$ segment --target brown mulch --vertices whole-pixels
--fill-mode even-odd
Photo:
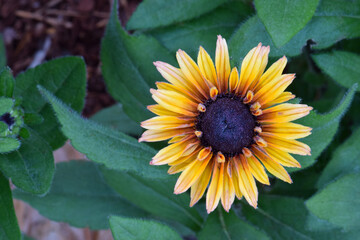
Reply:
[[[83,114],[87,117],[105,107],[112,105],[115,101],[107,94],[101,73],[99,57],[101,40],[108,19],[111,0],[0,0],[0,31],[3,35],[5,43],[7,55],[7,63],[13,71],[15,76],[20,72],[25,70],[33,64],[38,64],[43,60],[49,60],[61,56],[72,55],[83,56],[87,65],[88,89],[85,108]],[[120,7],[119,12],[122,23],[126,22],[141,0],[120,0]],[[35,56],[40,53],[44,53],[44,58],[39,58]]]

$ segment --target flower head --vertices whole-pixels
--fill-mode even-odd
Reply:
[[[242,63],[240,75],[236,67],[231,70],[226,40],[218,36],[214,64],[208,53],[201,46],[198,54],[197,65],[184,51],[179,50],[176,55],[180,69],[163,62],[154,63],[159,72],[170,83],[160,82],[156,83],[158,89],[151,89],[152,97],[158,103],[147,108],[158,116],[142,122],[141,126],[147,129],[139,140],[151,142],[170,139],[169,145],[158,152],[150,163],[154,165],[170,164],[169,174],[181,173],[175,186],[174,194],[180,194],[191,188],[191,207],[204,195],[206,190],[206,207],[209,214],[217,207],[220,200],[225,210],[229,211],[235,198],[245,198],[250,205],[257,208],[258,192],[255,179],[263,184],[269,185],[269,180],[264,168],[273,175],[282,180],[291,183],[291,179],[284,167],[302,167],[290,154],[310,155],[310,147],[296,140],[311,135],[311,128],[289,122],[307,115],[312,108],[303,104],[284,103],[296,96],[285,90],[295,78],[295,74],[282,74],[287,62],[286,57],[281,58],[266,70],[270,48],[260,44],[248,53]]]

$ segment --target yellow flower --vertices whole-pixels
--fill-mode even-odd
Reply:
[[[286,182],[293,183],[283,166],[301,168],[300,164],[289,154],[310,155],[310,147],[296,140],[311,135],[311,128],[289,122],[306,116],[313,108],[303,104],[283,103],[295,97],[292,93],[284,91],[295,78],[295,74],[282,74],[287,62],[285,55],[265,71],[270,49],[260,44],[248,53],[242,63],[240,76],[236,67],[231,70],[227,45],[225,39],[218,35],[215,58],[215,65],[207,52],[201,46],[198,54],[197,65],[184,51],[179,50],[176,55],[180,69],[163,62],[154,63],[159,72],[169,83],[157,82],[157,90],[151,89],[152,97],[159,104],[148,106],[149,111],[159,115],[141,123],[142,127],[147,129],[139,140],[151,142],[170,139],[169,145],[158,152],[150,163],[154,165],[170,164],[169,174],[181,173],[175,186],[174,194],[180,194],[191,188],[191,207],[203,196],[207,188],[206,201],[207,213],[213,212],[220,200],[225,210],[229,211],[236,196],[239,200],[244,196],[248,203],[257,208],[258,192],[255,179],[264,184],[269,185],[269,180],[264,168],[273,175]]]

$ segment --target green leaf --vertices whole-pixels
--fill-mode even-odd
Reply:
[[[342,232],[340,228],[337,228],[323,220],[319,219],[314,216],[307,210],[303,200],[298,198],[282,197],[278,196],[264,195],[259,197],[259,205],[258,209],[254,209],[246,203],[243,204],[242,212],[248,221],[265,231],[273,239],[280,240],[307,239],[305,240],[315,239],[320,240],[324,239],[325,240],[350,239],[347,234]]]
[[[77,111],[81,111],[84,105],[84,101],[86,90],[86,68],[83,59],[79,57],[63,57],[47,62],[25,72],[20,74],[16,77],[14,93],[15,98],[22,98],[22,106],[26,112],[39,113],[44,118],[44,122],[38,126],[34,126],[34,128],[43,138],[47,140],[53,149],[55,149],[63,145],[66,139],[61,132],[58,124],[49,104],[42,98],[37,89],[37,85],[39,84],[45,87],[63,101]]]
[[[0,97],[4,96],[5,97],[11,98],[13,94],[14,84],[14,79],[11,71],[10,68],[3,68],[0,72]]]
[[[245,239],[250,240],[271,239],[262,232],[255,227],[247,222],[237,217],[235,213],[231,210],[228,214],[219,208],[219,210],[209,215],[202,229],[199,234],[199,240],[209,240],[228,239],[226,240]]]
[[[101,170],[107,183],[123,197],[131,202],[135,205],[147,211],[156,216],[158,216],[168,220],[176,221],[194,230],[199,230],[202,223],[202,219],[195,209],[189,207],[190,198],[188,194],[175,195],[173,191],[176,181],[176,177],[171,175],[168,179],[162,180],[150,180],[133,174],[106,169],[102,168]]]
[[[56,164],[56,172],[51,189],[47,195],[42,197],[33,195],[17,190],[14,191],[14,196],[28,203],[37,210],[44,216],[55,221],[66,222],[76,227],[82,228],[89,227],[92,229],[109,229],[108,220],[109,215],[121,215],[135,217],[144,217],[148,214],[134,206],[120,196],[107,185],[99,174],[95,164],[87,161],[71,161],[62,163]]]
[[[161,0],[145,0],[139,5],[126,25],[129,30],[139,29],[154,28],[180,22],[191,19],[197,17],[214,9],[220,5],[226,2],[226,0],[214,0],[210,1],[204,0],[185,0],[187,1],[169,0],[165,1]]]
[[[353,174],[349,174],[331,183],[321,190],[306,202],[308,209],[317,216],[345,229],[347,231],[352,230],[356,230],[359,228],[360,214],[360,193],[359,189],[360,181],[360,173],[355,173]]]
[[[14,100],[10,98],[8,98],[0,97],[0,116],[1,116],[6,113],[9,113],[12,109],[14,105]]]
[[[284,0],[255,0],[255,5],[259,17],[262,21],[276,46],[280,47],[289,41],[298,32],[305,27],[306,23],[311,19],[314,14],[319,1],[320,0],[290,0],[292,1]]]
[[[356,83],[360,84],[360,70],[358,66],[360,66],[360,56],[349,52],[337,51],[333,51],[335,52],[313,55],[313,59],[321,70],[328,75],[333,79],[339,84],[344,87],[350,88],[352,85]],[[357,90],[360,91],[360,89]]]
[[[156,38],[167,48],[171,51],[174,52],[180,49],[184,50],[191,56],[196,57],[200,46],[207,50],[210,55],[214,57],[217,35],[220,35],[226,39],[230,38],[231,35],[238,26],[240,22],[244,20],[253,11],[251,7],[241,2],[231,2],[220,7],[210,13],[193,20],[154,30],[148,33]]]
[[[351,136],[333,152],[332,158],[323,171],[318,181],[317,186],[320,187],[343,175],[351,172],[360,171],[360,161],[359,163],[360,155],[360,141],[359,143],[360,135],[360,128],[357,128],[357,130],[353,132]]]
[[[0,137],[0,154],[8,153],[18,149],[19,148],[21,144],[19,140],[15,138],[7,137]]]
[[[54,172],[54,161],[51,147],[49,146],[47,142],[32,129],[28,129],[30,133],[30,137],[22,140],[21,145],[19,149],[8,154],[0,154],[0,169],[6,177],[11,178],[13,184],[25,191],[35,194],[43,194],[47,192],[50,187]]]
[[[44,119],[40,114],[34,113],[25,113],[24,118],[24,120],[25,124],[29,125],[29,126],[41,124],[44,120]]]
[[[115,100],[120,101],[123,105],[124,111],[135,121],[139,122],[154,116],[146,108],[147,105],[154,104],[150,92],[150,88],[155,86],[155,82],[162,78],[152,63],[159,60],[167,62],[174,62],[174,57],[170,55],[167,49],[162,46],[155,38],[142,35],[132,36],[128,35],[122,28],[119,21],[117,11],[117,1],[114,1],[114,4],[102,43],[101,50],[102,71],[109,93],[113,96]]]
[[[360,28],[358,27],[360,23],[360,14],[357,7],[348,7],[350,6],[360,6],[360,0],[354,0],[354,3],[350,4],[339,4],[337,12],[331,11],[327,6],[331,4],[332,0],[322,0],[314,16],[303,29],[296,34],[288,43],[279,48],[274,45],[265,27],[257,15],[250,18],[234,33],[229,42],[229,48],[230,54],[236,64],[241,63],[241,59],[245,57],[249,50],[256,46],[260,42],[271,47],[270,56],[273,57],[279,57],[284,55],[288,56],[295,56],[301,54],[303,48],[309,39],[311,39],[316,43],[312,48],[319,49],[327,48],[339,41],[346,38],[351,38],[360,37]]]
[[[5,47],[2,35],[0,33],[0,69],[4,67],[5,65],[6,67],[6,54]]]
[[[5,240],[21,240],[21,233],[18,224],[13,204],[12,196],[8,180],[3,176],[0,171],[0,239]]]
[[[117,104],[115,105],[107,108],[100,111],[90,118],[94,121],[104,125],[107,126],[114,128],[129,135],[135,136],[136,137],[140,136],[143,131],[139,124],[135,122],[131,119],[124,113],[123,108],[121,104]]]
[[[292,168],[288,171],[297,171],[303,169],[312,165],[329,144],[330,144],[338,129],[340,121],[350,106],[354,96],[357,86],[358,85],[353,85],[344,96],[339,104],[332,110],[328,113],[324,114],[317,113],[316,111],[313,111],[306,117],[297,121],[299,123],[303,125],[311,127],[313,129],[311,135],[300,140],[311,147],[311,156],[296,156],[296,159],[301,163],[302,167],[301,169],[296,169]]]
[[[66,106],[49,92],[40,86],[39,90],[52,106],[61,125],[63,133],[70,139],[73,146],[79,151],[85,154],[91,160],[102,164],[111,169],[136,172],[138,174],[143,175],[149,178],[165,178],[168,177],[164,168],[150,165],[149,162],[155,154],[155,150],[144,144],[138,142],[137,140],[111,128],[102,126],[92,121],[87,120],[83,118],[74,111]]]
[[[110,226],[113,236],[115,240],[141,240],[146,239],[167,240],[169,239],[174,240],[181,240],[182,238],[173,230],[169,227],[163,224],[154,221],[138,219],[131,218],[127,218],[116,216],[111,216],[109,222],[110,220]]]

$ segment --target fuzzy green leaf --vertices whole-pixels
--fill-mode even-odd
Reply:
[[[169,227],[163,224],[154,221],[138,219],[131,218],[127,218],[116,216],[112,216],[109,221],[110,221],[110,226],[113,236],[115,240],[141,240],[146,239],[167,240],[169,239],[174,240],[181,240],[182,238],[173,230]]]
[[[360,192],[359,188],[360,182],[360,173],[353,173],[336,180],[328,185],[317,193],[305,203],[308,209],[317,216],[345,229],[346,231],[359,229],[360,213]],[[346,159],[342,160],[346,162]]]
[[[42,197],[33,195],[16,190],[13,195],[19,199],[25,201],[40,212],[44,216],[55,221],[66,222],[76,227],[82,228],[89,227],[92,229],[108,229],[108,217],[111,215],[121,215],[135,217],[144,217],[148,214],[134,206],[120,196],[107,185],[99,174],[95,163],[84,161],[72,161],[62,163],[56,164],[56,172],[51,189],[47,195]]]
[[[280,47],[289,41],[295,34],[301,30],[312,17],[314,14],[319,1],[320,0],[290,0],[292,1],[284,0],[255,0],[255,6],[257,10],[258,15],[264,24],[274,43],[278,47]]]
[[[328,113],[324,114],[320,114],[313,110],[308,116],[297,121],[297,122],[306,126],[312,127],[312,135],[300,140],[307,144],[311,147],[311,156],[296,156],[296,159],[301,163],[303,169],[312,165],[320,155],[331,142],[337,131],[341,120],[343,116],[351,105],[355,92],[357,88],[357,85],[353,85],[348,91],[342,99],[340,103],[332,110]],[[301,170],[292,168],[291,167],[290,171],[296,171]]]
[[[149,162],[155,154],[155,150],[144,144],[137,141],[137,140],[111,128],[102,126],[92,121],[83,118],[74,111],[66,106],[52,94],[43,88],[39,87],[40,91],[43,95],[51,104],[62,127],[63,133],[70,139],[73,146],[79,151],[85,154],[90,159],[95,162],[100,163],[111,169],[136,172],[138,174],[143,175],[149,178],[166,178],[167,176],[166,171],[160,167],[150,166]]]
[[[298,198],[282,197],[278,196],[264,195],[259,197],[259,204],[258,209],[254,209],[246,203],[243,204],[242,212],[248,221],[255,225],[267,233],[272,239],[281,240],[291,240],[295,239],[299,240],[301,239],[308,240],[312,239],[325,240],[350,239],[351,233],[345,233],[331,224],[314,216],[307,210],[303,200]]]
[[[134,120],[138,122],[145,120],[154,115],[146,109],[146,105],[155,104],[151,97],[150,88],[155,86],[155,82],[162,78],[160,76],[152,62],[157,61],[174,62],[174,57],[169,54],[168,50],[161,45],[155,38],[142,35],[130,36],[122,28],[119,21],[117,11],[117,1],[114,1],[114,4],[102,43],[101,50],[102,72],[109,92],[115,99],[123,104],[124,111]]]
[[[0,72],[0,97],[6,97],[11,98],[13,94],[14,84],[14,79],[11,71],[10,68],[3,68]]]
[[[0,240],[21,240],[21,233],[18,224],[13,204],[12,196],[9,184],[9,181],[0,173]]]
[[[322,173],[318,181],[317,186],[321,187],[335,179],[336,179],[343,175],[351,172],[360,171],[360,161],[359,163],[360,155],[360,128],[353,132],[351,136],[333,152],[332,157],[330,161],[325,168]]]
[[[22,98],[22,106],[26,112],[39,113],[44,118],[44,122],[38,126],[34,126],[34,129],[45,139],[49,142],[53,149],[55,149],[63,145],[66,139],[62,134],[58,124],[49,104],[42,98],[37,89],[37,85],[39,84],[45,87],[63,101],[77,111],[81,111],[84,105],[84,101],[86,90],[86,68],[83,59],[78,57],[63,57],[47,62],[25,72],[20,74],[16,77],[14,93],[15,98]]]
[[[15,138],[7,137],[0,137],[0,154],[8,153],[18,149],[19,148],[21,144],[19,140]]]
[[[202,14],[209,12],[228,0],[214,0],[210,1],[204,0],[185,0],[181,1],[175,0],[145,0],[139,5],[128,22],[127,27],[129,30],[140,29],[154,28],[180,22],[194,18],[199,16]]]
[[[184,22],[163,28],[156,29],[148,33],[156,38],[167,48],[171,51],[174,52],[181,49],[187,52],[188,54],[196,59],[198,51],[200,46],[207,50],[210,55],[214,57],[217,35],[221,35],[223,38],[228,39],[236,28],[237,28],[240,22],[244,20],[247,16],[253,12],[252,8],[244,3],[240,2],[231,2],[216,9],[210,13],[190,21]]]
[[[50,187],[54,172],[54,161],[51,148],[46,141],[33,130],[32,129],[28,129],[30,133],[30,137],[21,141],[21,147],[17,150],[7,154],[0,154],[0,169],[6,177],[11,178],[13,184],[25,191],[35,194],[43,194],[47,192]]]
[[[199,230],[202,223],[202,219],[194,208],[190,208],[189,205],[190,200],[188,194],[175,195],[173,191],[176,181],[175,176],[171,176],[165,180],[150,180],[133,174],[115,171],[102,168],[101,170],[107,183],[123,197],[131,202],[135,205],[147,211],[156,216],[158,216],[168,220],[176,221],[194,230]]]
[[[350,88],[352,85],[356,83],[360,84],[360,68],[359,70],[360,62],[360,56],[353,53],[340,51],[334,51],[335,52],[315,55],[314,54],[313,58],[316,63],[321,70],[328,75],[339,84],[344,87]],[[360,91],[360,88],[357,90]]]
[[[100,111],[90,118],[92,120],[106,126],[112,127],[125,133],[129,135],[137,137],[140,136],[143,131],[139,124],[138,124],[131,119],[124,113],[123,108],[121,104],[117,104],[115,105],[107,108]]]
[[[225,239],[229,240],[242,239],[252,240],[271,239],[262,232],[255,227],[247,222],[237,217],[235,213],[231,211],[227,213],[221,209],[209,215],[205,223],[203,229],[199,233],[199,240],[210,240]]]

